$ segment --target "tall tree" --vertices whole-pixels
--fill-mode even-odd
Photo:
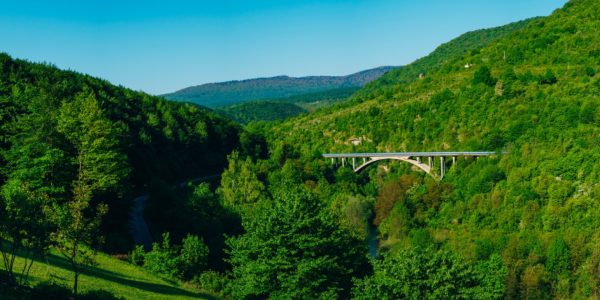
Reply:
[[[104,115],[94,93],[79,93],[73,101],[63,103],[60,109],[57,125],[57,129],[64,137],[68,141],[72,155],[68,165],[73,172],[74,176],[69,188],[69,200],[54,205],[52,216],[57,228],[56,232],[51,235],[58,249],[70,263],[74,274],[73,293],[77,294],[79,276],[84,267],[93,263],[94,250],[90,245],[97,241],[97,232],[103,215],[107,212],[108,208],[105,204],[93,202],[94,193],[108,190],[118,185],[127,175],[126,158],[118,150],[118,142],[119,132]]]
[[[262,183],[257,177],[253,169],[253,165],[249,156],[244,160],[240,158],[238,152],[233,152],[228,158],[229,164],[228,168],[223,173],[221,179],[221,186],[219,190],[223,198],[225,204],[231,207],[243,206],[248,204],[252,204],[258,201],[264,189],[264,185]]]
[[[59,170],[63,160],[63,152],[52,143],[57,141],[55,132],[53,115],[48,108],[50,100],[43,92],[34,96],[27,94],[23,95],[18,89],[14,89],[11,99],[17,102],[23,97],[27,98],[26,106],[21,108],[23,115],[18,118],[9,118],[1,125],[8,135],[4,141],[10,147],[1,153],[6,164],[1,171],[6,180],[0,190],[0,236],[5,240],[0,245],[5,271],[11,284],[24,285],[28,278],[28,273],[36,257],[45,254],[48,248],[50,227],[45,214],[45,209],[53,199],[63,192],[60,182]],[[15,274],[14,265],[17,253],[24,257],[25,261],[20,278]]]
[[[294,299],[347,297],[352,277],[362,275],[368,269],[366,244],[347,231],[340,229],[331,214],[316,197],[303,187],[292,184],[284,184],[275,191],[273,200],[260,203],[255,215],[244,220],[245,235],[227,240],[231,254],[230,262],[233,267],[233,298],[268,297]]]

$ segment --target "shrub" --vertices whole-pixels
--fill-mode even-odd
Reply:
[[[200,288],[206,291],[221,295],[225,294],[226,284],[227,286],[227,280],[226,276],[222,274],[215,271],[208,271],[201,273],[197,278],[196,276],[196,281]]]
[[[144,267],[152,272],[169,277],[174,278],[179,277],[180,273],[178,266],[178,259],[177,252],[170,244],[170,237],[169,233],[164,233],[162,244],[154,243],[151,251],[147,252],[144,259]]]
[[[183,240],[181,252],[179,258],[181,273],[183,273],[184,278],[189,279],[195,274],[202,272],[206,268],[207,264],[207,260],[209,252],[208,248],[201,238],[193,235],[189,235]]]
[[[129,256],[129,261],[133,264],[138,266],[142,266],[144,263],[145,252],[142,245],[136,245],[134,249],[131,252]]]

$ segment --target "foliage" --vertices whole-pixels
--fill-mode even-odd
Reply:
[[[182,271],[183,277],[188,279],[192,278],[194,274],[198,274],[205,270],[207,266],[207,260],[209,252],[208,247],[204,243],[202,239],[192,235],[188,235],[182,242],[182,246],[180,254],[179,259],[180,266],[179,267]]]
[[[600,153],[600,79],[596,73],[599,57],[600,3],[592,0],[573,0],[549,17],[530,20],[499,28],[469,33],[441,47],[427,57],[383,76],[352,96],[352,100],[277,123],[251,123],[245,131],[194,105],[173,103],[112,86],[100,80],[0,56],[0,132],[3,236],[14,243],[14,225],[23,221],[33,228],[58,227],[68,222],[34,223],[18,209],[35,206],[34,215],[54,217],[40,220],[57,220],[55,208],[75,203],[68,218],[96,222],[102,201],[127,213],[125,197],[149,184],[150,196],[146,213],[154,232],[171,232],[174,241],[189,240],[172,244],[168,235],[144,257],[146,266],[169,277],[191,277],[213,291],[236,298],[349,298],[351,293],[360,298],[526,298],[531,299],[596,297],[600,290],[600,253],[598,249],[600,221]],[[490,150],[500,151],[494,158],[459,158],[455,165],[446,160],[447,173],[443,180],[434,180],[404,162],[377,162],[357,175],[350,168],[332,165],[321,157],[323,152]],[[133,265],[121,266],[117,278],[90,266],[81,275],[91,287],[95,280],[121,288],[119,294],[142,297],[122,288],[140,281],[123,279],[139,271]],[[201,168],[207,174],[220,171],[226,161],[229,165],[220,178],[221,187],[214,194],[215,184],[172,184]],[[103,176],[111,167],[110,160],[127,157],[124,168]],[[75,162],[90,158],[100,164],[80,170]],[[161,295],[195,296],[170,288]],[[43,237],[45,230],[29,230],[25,236]],[[82,128],[103,129],[110,120],[111,130],[86,130]],[[373,256],[372,266],[366,260],[368,249]],[[22,250],[39,248],[17,243]],[[142,283],[148,289],[165,287]],[[87,126],[89,120],[97,120],[99,125]],[[36,263],[31,273],[41,273]],[[240,150],[226,157],[237,146]]]
[[[178,251],[171,244],[169,233],[164,233],[162,237],[162,243],[153,243],[151,251],[147,252],[144,256],[144,267],[152,272],[172,278],[177,278],[182,275],[179,268]]]
[[[231,156],[228,158],[229,164],[228,168],[223,173],[221,177],[221,184],[219,191],[223,198],[224,204],[233,208],[241,206],[250,205],[254,204],[259,200],[264,189],[264,185],[259,181],[253,169],[253,165],[249,156],[244,160],[240,160],[238,152],[233,152]]]
[[[547,258],[546,265],[546,270],[553,276],[559,276],[569,271],[570,252],[566,243],[561,237],[556,237],[558,238],[553,239],[551,243],[548,248]]]
[[[306,112],[306,110],[293,103],[289,103],[270,101],[251,101],[224,107],[217,112],[241,124],[246,124],[252,121],[271,121],[280,120],[299,115]]]
[[[223,295],[226,291],[228,280],[228,278],[224,275],[215,271],[207,271],[200,273],[195,280],[201,289],[220,295]]]
[[[474,84],[478,84],[482,83],[486,85],[491,87],[495,86],[497,81],[496,79],[492,77],[490,70],[487,66],[481,66],[474,74],[474,75],[472,83]]]
[[[271,121],[282,120],[305,113],[314,111],[321,108],[330,106],[347,99],[360,88],[351,86],[350,88],[341,88],[312,93],[297,95],[284,98],[264,100],[247,101],[242,103],[229,105],[216,109],[216,112],[242,124],[246,124],[255,121]]]
[[[144,263],[145,252],[143,246],[141,245],[136,245],[129,255],[128,258],[131,263],[138,266],[142,266]]]
[[[181,246],[172,245],[170,235],[168,232],[162,235],[162,243],[153,243],[152,248],[149,252],[138,255],[143,256],[143,266],[147,269],[155,273],[171,278],[184,279],[189,280],[195,275],[199,274],[207,269],[207,259],[209,252],[208,248],[201,238],[190,234],[181,241]]]
[[[268,162],[255,162],[256,166],[268,166],[260,173],[269,178],[276,178],[284,166],[293,166],[295,180],[313,190],[339,217],[348,197],[376,197],[373,222],[379,234],[376,245],[379,251],[395,252],[414,245],[426,245],[443,248],[462,255],[473,267],[497,255],[501,256],[507,271],[505,290],[506,298],[586,298],[599,289],[592,275],[600,216],[600,188],[600,157],[598,152],[600,129],[600,80],[596,72],[600,57],[597,47],[600,35],[595,28],[600,26],[600,3],[590,0],[574,0],[548,17],[530,20],[482,38],[483,32],[466,34],[473,43],[455,41],[447,46],[457,47],[442,56],[437,52],[410,65],[388,73],[356,93],[349,102],[274,124],[262,124],[272,154]],[[322,153],[351,152],[438,151],[467,151],[486,150],[507,152],[495,157],[478,159],[461,158],[452,166],[446,160],[448,171],[444,179],[438,183],[402,162],[379,162],[356,174],[321,158]],[[408,177],[407,184],[400,183],[402,174]],[[562,237],[563,242],[555,242],[556,237]]]
[[[448,67],[448,62],[471,53],[477,53],[485,46],[497,40],[504,38],[517,31],[522,29],[536,19],[533,18],[493,28],[477,30],[466,33],[438,47],[430,54],[406,66],[391,71],[382,76],[380,79],[372,82],[359,91],[352,97],[355,102],[362,101],[375,98],[400,85],[413,83],[419,79],[419,75],[422,74],[426,77],[444,67]],[[465,59],[465,65],[471,65],[476,61]]]
[[[131,248],[128,232],[121,230],[127,225],[131,198],[142,193],[152,181],[159,180],[172,184],[181,180],[220,172],[225,165],[227,154],[238,146],[241,128],[205,109],[194,105],[169,102],[161,98],[115,86],[103,80],[69,71],[63,71],[46,64],[38,64],[13,59],[5,54],[0,54],[0,186],[12,181],[14,186],[20,186],[24,193],[51,206],[53,202],[64,202],[75,176],[75,171],[61,166],[70,165],[76,154],[73,137],[67,138],[67,128],[77,124],[71,119],[82,106],[74,104],[78,98],[94,98],[100,113],[111,125],[111,141],[114,153],[127,159],[121,163],[124,170],[129,170],[127,176],[115,175],[121,178],[118,188],[95,193],[91,202],[104,202],[111,208],[103,218],[101,229],[106,239],[103,249],[125,252]],[[64,130],[59,131],[59,118]]]
[[[504,291],[504,278],[506,270],[497,256],[493,258],[493,262],[486,262],[485,266],[471,267],[458,257],[444,251],[435,251],[429,248],[424,250],[415,249],[402,251],[397,253],[384,255],[383,259],[374,262],[374,275],[357,281],[353,290],[354,298],[359,299],[501,299]]]
[[[331,215],[310,192],[295,185],[283,185],[276,190],[272,201],[264,202],[252,217],[244,219],[245,234],[228,240],[230,250],[233,278],[231,290],[234,298],[261,297],[286,298],[327,298],[336,295],[343,297],[349,290],[352,277],[361,275],[365,271],[366,255],[366,245],[338,227]]]
[[[74,273],[73,293],[77,296],[78,278],[83,268],[93,264],[93,250],[85,246],[95,243],[102,216],[109,210],[106,204],[100,203],[94,206],[90,204],[92,200],[94,193],[103,192],[119,184],[127,175],[127,170],[123,168],[125,157],[117,151],[118,135],[110,122],[106,119],[93,94],[78,94],[73,102],[63,103],[59,111],[57,126],[58,132],[64,135],[66,140],[70,142],[73,152],[71,161],[64,167],[71,168],[75,178],[71,183],[71,187],[65,188],[70,193],[70,199],[62,203],[56,203],[52,206],[50,216],[56,231],[51,233],[51,237],[59,251],[68,259]]]

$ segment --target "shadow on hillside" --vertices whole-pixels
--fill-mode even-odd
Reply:
[[[185,289],[158,283],[153,283],[135,280],[125,275],[91,266],[85,269],[82,274],[92,277],[100,278],[105,280],[114,282],[126,286],[143,290],[154,293],[169,295],[175,295],[193,297],[201,297],[209,299],[219,299],[211,295],[199,292],[192,292]],[[58,255],[53,254],[48,256],[48,262],[52,265],[66,270],[71,272],[71,266],[65,258]]]

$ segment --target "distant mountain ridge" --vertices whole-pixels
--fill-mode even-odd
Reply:
[[[263,100],[268,99],[281,98],[342,88],[361,87],[370,82],[380,77],[387,72],[398,67],[388,66],[384,66],[359,72],[345,76],[314,76],[298,77],[280,76],[213,83],[204,84],[185,88],[173,93],[162,95],[170,100],[189,102],[213,108],[228,105],[259,99]]]

